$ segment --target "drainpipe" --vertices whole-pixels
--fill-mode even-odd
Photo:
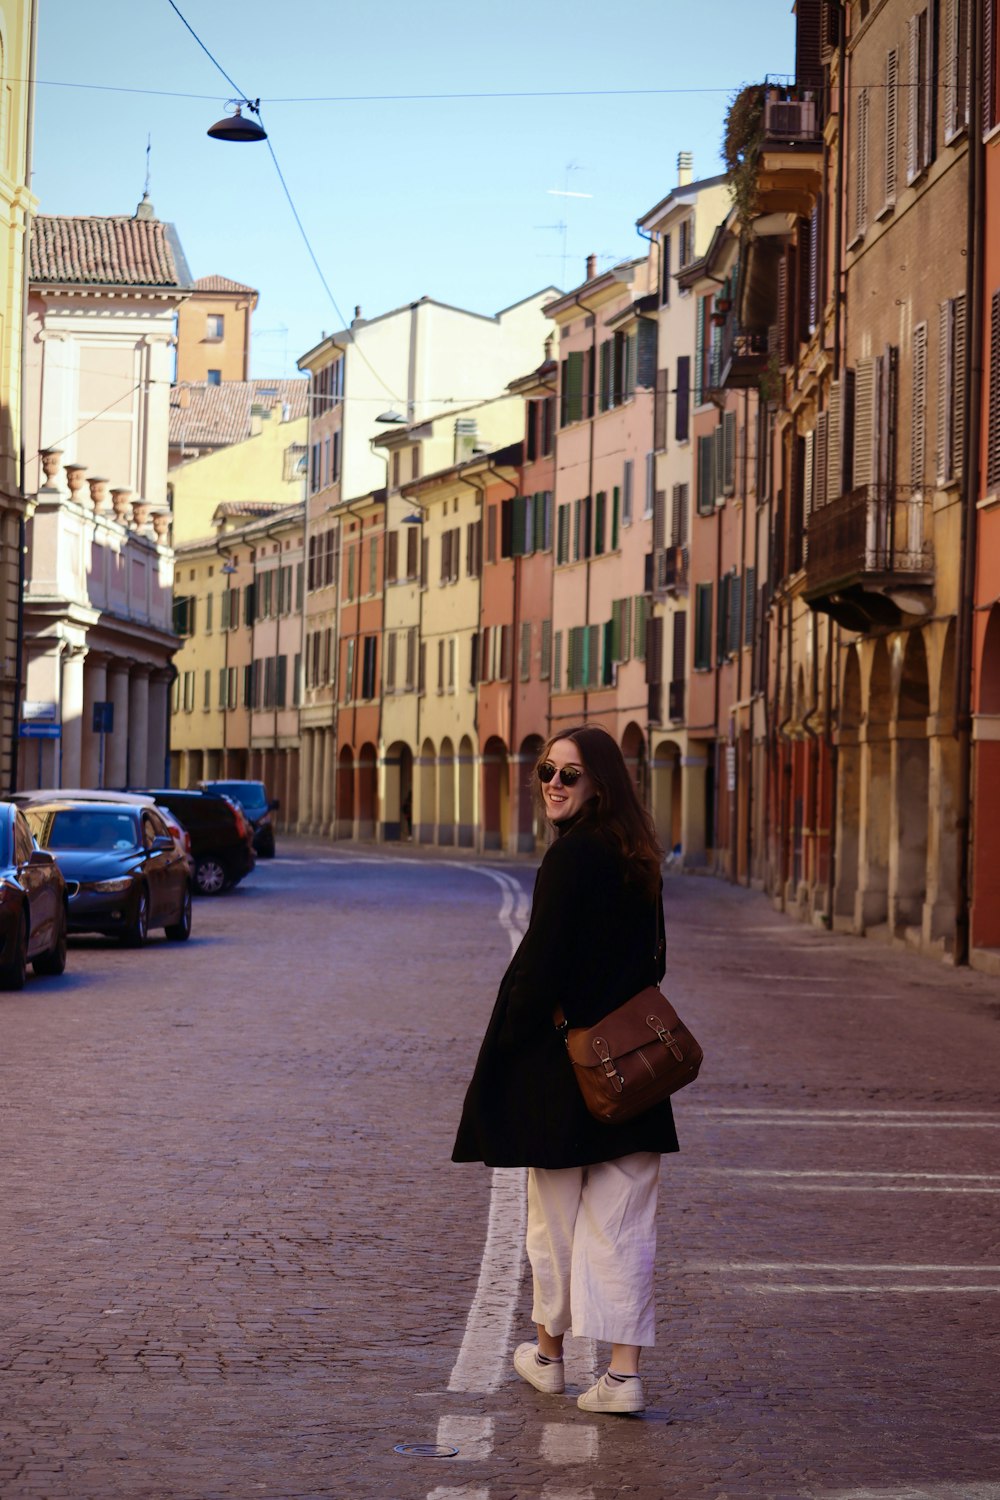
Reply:
[[[970,0],[970,20],[972,39],[969,86],[970,118],[969,141],[969,181],[967,215],[966,302],[969,337],[968,377],[964,396],[965,418],[960,552],[961,566],[956,651],[956,735],[958,742],[958,776],[956,822],[958,837],[954,963],[967,965],[970,957],[972,888],[970,862],[972,847],[972,709],[974,666],[973,624],[976,588],[983,374],[984,252],[984,187],[985,147],[977,112],[983,89],[984,58],[983,31],[983,0]]]
[[[847,27],[849,12],[847,0],[840,0],[841,15],[838,54],[838,128],[837,155],[837,184],[834,198],[835,210],[834,257],[834,293],[835,305],[833,362],[834,378],[840,379],[843,345],[846,341],[847,302],[844,287],[843,252],[845,201],[844,189],[845,173],[846,128],[845,105],[847,94],[846,76],[847,66]]]
[[[20,380],[19,510],[18,527],[17,602],[14,693],[12,707],[10,777],[9,793],[16,791],[18,780],[20,706],[24,683],[25,598],[26,578],[26,513],[28,502],[26,487],[26,452],[24,439],[27,392],[27,349],[31,216],[30,207],[26,204],[22,237],[22,258]],[[30,194],[33,174],[32,157],[37,40],[37,6],[29,0],[29,60],[26,111],[26,125],[24,179],[26,188]]]
[[[837,626],[836,647],[834,641],[834,623],[831,616],[827,616],[827,645],[825,675],[825,690],[826,704],[824,741],[827,748],[831,779],[830,824],[828,839],[828,908],[826,925],[830,928],[834,926],[837,870],[837,824],[839,809],[839,745],[833,734],[834,715],[836,711],[839,719],[839,684],[840,632]],[[837,671],[834,673],[834,659],[836,655]],[[835,687],[838,699],[835,705],[834,695]]]
[[[224,668],[226,675],[226,706],[222,711],[222,762],[220,767],[223,778],[228,777],[227,719],[228,707],[229,634],[232,627],[232,573],[226,572],[226,586],[229,603],[227,611],[227,627],[224,633]],[[217,554],[225,558],[226,565],[235,567],[231,548],[224,545],[224,540],[221,536],[216,539],[215,547]],[[251,688],[252,684],[253,640],[253,626],[251,623]],[[254,619],[256,614],[256,598],[254,594]],[[248,710],[252,716],[252,703]],[[237,609],[239,594],[237,589]],[[207,768],[203,768],[203,777]]]
[[[746,544],[747,512],[749,505],[748,483],[749,475],[748,450],[749,391],[745,390],[743,396],[743,442],[741,491],[743,503],[743,511],[741,520],[740,565],[741,578],[746,579]],[[744,595],[742,599],[742,619],[738,622],[737,679],[736,702],[741,705],[743,698],[743,623],[746,617],[746,600]],[[738,794],[736,798],[735,811],[732,821],[730,842],[731,848],[731,883],[737,883],[739,842],[738,831]],[[738,787],[739,763],[738,754],[735,763]],[[738,724],[735,745],[739,746]],[[751,784],[748,777],[748,799]],[[748,801],[748,824],[749,820],[749,805]]]
[[[587,494],[592,508],[594,503],[594,430],[596,411],[595,397],[599,374],[597,352],[597,317],[596,310],[584,303],[578,293],[574,293],[574,303],[593,319],[591,348],[593,359],[592,388],[589,392],[590,410],[589,414]],[[589,627],[591,600],[591,571],[592,557],[589,551],[585,559],[585,625]],[[588,700],[588,686],[585,681],[583,688],[582,721],[587,722]],[[588,545],[591,539],[588,534]]]
[[[511,744],[511,756],[517,754],[516,720],[517,714],[517,671],[520,605],[520,568],[522,557],[512,551],[511,557],[513,572],[512,587],[513,597],[512,601],[513,631],[511,662],[510,736]],[[496,479],[510,487],[514,493],[512,498],[518,496],[520,489],[520,482],[516,483],[508,479],[498,471],[490,457],[488,461],[488,470]]]
[[[750,752],[748,770],[746,853],[748,887],[752,884],[753,872],[753,820],[755,795],[754,742],[755,706],[760,693],[754,690],[751,676],[750,709]],[[755,482],[754,493],[755,510],[754,517],[754,538],[753,545],[755,596],[753,608],[754,631],[751,646],[752,655],[758,653],[762,622],[758,617],[757,596],[760,587],[759,556],[760,523],[759,510],[760,496]],[[761,468],[759,450],[766,410],[758,401],[758,474]]]

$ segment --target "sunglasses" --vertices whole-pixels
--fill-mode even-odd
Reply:
[[[585,773],[581,768],[572,766],[558,768],[550,761],[543,761],[537,767],[537,775],[540,782],[545,785],[551,783],[558,774],[563,787],[572,788]]]

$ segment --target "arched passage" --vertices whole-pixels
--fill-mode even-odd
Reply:
[[[436,761],[433,742],[428,738],[421,744],[418,772],[418,793],[416,835],[418,842],[430,844],[434,842],[437,828]]]
[[[507,747],[499,737],[494,736],[487,740],[482,757],[483,811],[483,847],[488,850],[505,848],[508,828],[509,794],[509,773]]]
[[[640,800],[646,806],[648,802],[648,769],[645,736],[638,725],[633,721],[627,724],[623,734],[621,746],[624,759],[635,784]]]
[[[475,847],[475,751],[471,739],[466,734],[460,741],[458,759],[458,821],[457,832],[459,845],[463,847]]]
[[[455,807],[455,759],[453,741],[446,736],[441,743],[438,758],[438,820],[437,839],[440,844],[450,845],[455,842],[456,834]]]
[[[354,830],[354,756],[352,746],[344,745],[341,750],[338,759],[336,785],[336,807],[335,838],[352,838]]]
[[[928,662],[922,633],[915,629],[907,634],[900,675],[896,711],[893,778],[895,825],[893,843],[893,929],[901,935],[908,929],[922,929],[927,879],[929,769],[929,743],[927,737],[927,721],[930,710]]]
[[[375,833],[377,813],[377,757],[375,745],[367,741],[362,745],[359,753],[357,787],[357,809],[356,834],[357,838],[372,839]]]
[[[1000,737],[1000,694],[1000,606],[994,605],[989,613],[978,669],[978,697],[974,748],[973,821],[972,829],[973,897],[971,920],[971,943],[974,948],[1000,948],[1000,861],[996,853],[997,829],[1000,824]]]
[[[516,812],[517,839],[516,846],[518,852],[531,852],[543,837],[545,820],[535,794],[534,767],[544,742],[540,735],[528,735],[521,743],[518,756],[512,762],[512,799]]]
[[[410,747],[402,741],[396,741],[386,750],[384,758],[384,792],[382,812],[382,838],[386,841],[408,840],[412,834],[413,806],[413,756]]]
[[[891,667],[886,639],[881,637],[875,644],[868,693],[868,701],[862,748],[862,790],[858,925],[864,930],[886,924],[889,916],[889,872],[893,799],[890,724],[892,716]]]
[[[655,826],[662,845],[667,855],[679,859],[682,853],[681,844],[682,772],[680,747],[674,740],[660,740],[655,745],[652,756],[652,809]]]
[[[862,718],[861,675],[857,648],[851,645],[846,654],[837,729],[838,760],[837,769],[837,864],[834,909],[836,916],[846,918],[853,922],[858,885],[861,820],[861,796],[862,758],[859,738]]]

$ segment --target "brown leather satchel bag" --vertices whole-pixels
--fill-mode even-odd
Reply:
[[[635,995],[593,1027],[570,1028],[559,1008],[555,1014],[557,1028],[561,1030],[580,1090],[589,1112],[598,1120],[612,1125],[626,1122],[686,1086],[697,1077],[703,1057],[703,1050],[659,988],[651,985]]]

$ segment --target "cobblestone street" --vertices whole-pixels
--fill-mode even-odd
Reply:
[[[520,1250],[523,1176],[449,1163],[461,1100],[500,976],[526,919],[534,868],[285,843],[232,896],[198,902],[188,946],[155,940],[140,954],[94,939],[73,945],[65,980],[39,979],[2,999],[2,1157],[0,1161],[0,1495],[5,1500],[250,1500],[620,1500],[999,1500],[1000,1110],[997,1082],[1000,993],[994,979],[786,921],[760,896],[707,879],[667,880],[668,991],[706,1048],[702,1078],[676,1101],[681,1153],[662,1166],[658,1343],[644,1361],[650,1408],[643,1419],[597,1419],[526,1387],[509,1369],[512,1344],[530,1335],[528,1286]],[[578,1343],[568,1370],[574,1397],[599,1353]],[[444,1444],[460,1450],[451,1459],[398,1454],[396,1444]]]

